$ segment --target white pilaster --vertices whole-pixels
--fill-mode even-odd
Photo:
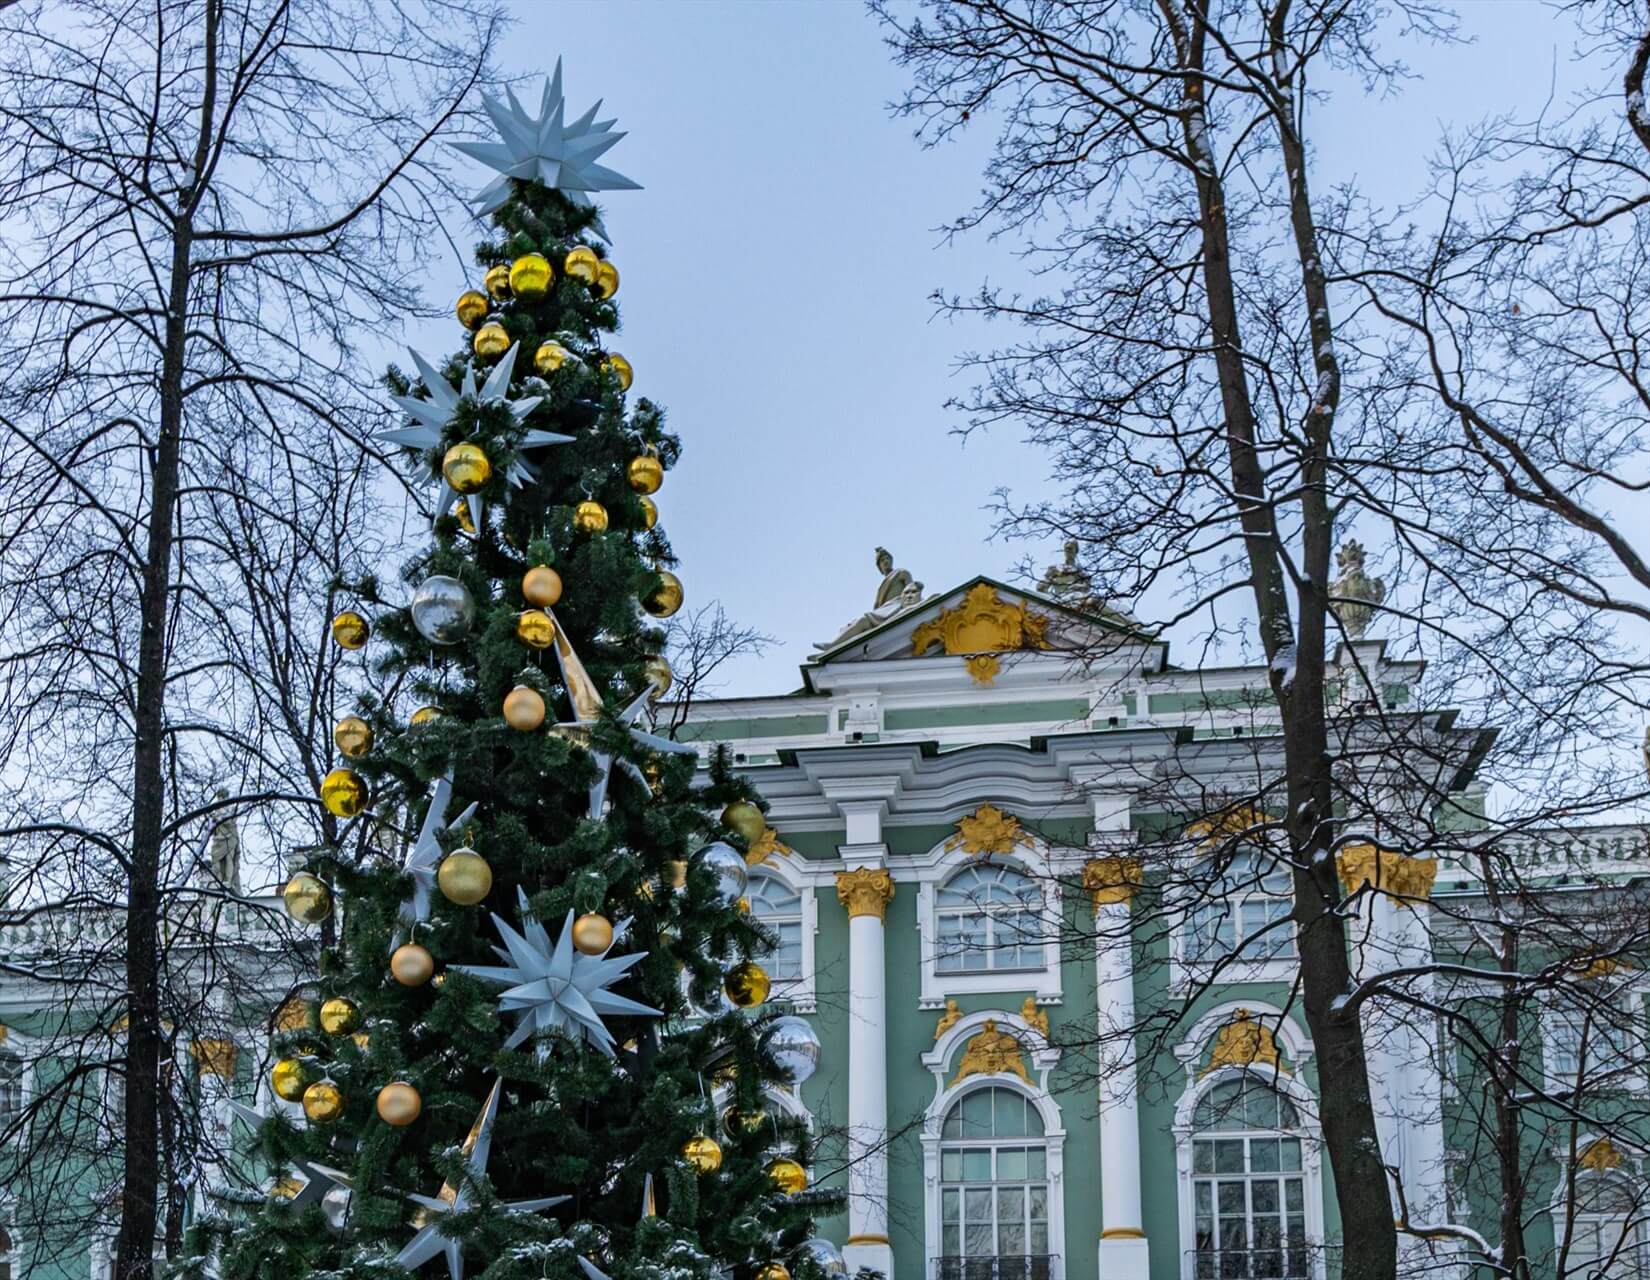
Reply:
[[[838,896],[849,914],[849,1203],[849,1233],[844,1252],[850,1272],[868,1266],[893,1279],[893,1257],[888,1231],[887,1119],[887,1018],[884,914],[894,894],[894,883],[878,858],[878,865],[862,864],[837,875]],[[852,864],[860,853],[876,857],[878,846],[844,847],[844,857]]]
[[[232,1039],[200,1039],[191,1044],[191,1054],[198,1070],[201,1101],[200,1112],[203,1142],[201,1176],[197,1184],[195,1209],[199,1214],[217,1210],[210,1197],[228,1188],[227,1166],[232,1153],[232,1131],[229,1104],[238,1048]]]

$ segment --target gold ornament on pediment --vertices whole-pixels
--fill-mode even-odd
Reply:
[[[1001,599],[989,583],[978,583],[968,591],[960,605],[945,610],[912,631],[912,656],[922,656],[938,643],[946,655],[975,655],[968,665],[970,675],[977,683],[990,684],[1002,667],[995,655],[1005,651],[1049,648],[1046,634],[1050,619],[1029,609],[1024,602],[1015,605]]]
[[[1028,995],[1022,1005],[1020,1012],[1022,1019],[1033,1029],[1047,1039],[1050,1033],[1050,1026],[1048,1013],[1038,1007],[1035,996]]]
[[[1344,892],[1351,896],[1367,883],[1374,890],[1385,893],[1411,906],[1416,906],[1429,898],[1438,868],[1437,860],[1411,857],[1365,843],[1345,847],[1339,854],[1337,864]]]
[[[765,828],[762,834],[748,849],[745,856],[748,866],[757,866],[767,861],[776,854],[790,854],[795,852],[780,840],[777,831],[771,826]]]
[[[1262,1065],[1283,1074],[1290,1074],[1280,1061],[1280,1054],[1272,1029],[1259,1021],[1246,1009],[1238,1009],[1231,1020],[1221,1027],[1215,1036],[1208,1061],[1201,1074],[1206,1075],[1224,1066],[1247,1067]]]
[[[896,887],[887,869],[859,868],[837,873],[836,882],[839,899],[847,909],[850,919],[873,914],[880,920],[884,919],[887,906],[894,896]]]
[[[1598,957],[1580,957],[1572,961],[1571,978],[1578,981],[1593,981],[1616,974],[1627,968],[1625,961],[1618,956],[1602,956]]]
[[[1129,902],[1142,883],[1143,875],[1142,864],[1138,858],[1113,856],[1092,859],[1084,864],[1082,886],[1091,894],[1094,906],[1098,908],[1105,905]]]
[[[208,1075],[223,1079],[233,1078],[238,1050],[236,1043],[229,1039],[198,1039],[191,1044],[190,1051],[198,1065],[199,1072],[203,1075]]]
[[[276,1031],[286,1032],[311,1029],[315,1022],[315,1008],[310,1002],[294,995],[286,1001],[275,1011],[273,1026]]]
[[[934,1033],[934,1039],[937,1044],[943,1035],[961,1020],[964,1015],[956,999],[947,999],[945,1009],[937,1023]]]
[[[1022,1045],[1012,1034],[998,1030],[995,1020],[987,1020],[980,1031],[967,1042],[960,1061],[957,1073],[951,1083],[952,1087],[971,1076],[985,1074],[1014,1074],[1027,1084],[1031,1083],[1024,1063]]]
[[[1001,669],[1001,662],[997,654],[978,654],[965,659],[965,669],[976,684],[990,687]]]
[[[1579,1168],[1597,1172],[1604,1172],[1620,1169],[1625,1161],[1620,1150],[1607,1138],[1599,1138],[1587,1144],[1577,1157],[1577,1164]]]
[[[944,849],[947,853],[961,848],[969,855],[988,857],[995,854],[1008,854],[1020,845],[1034,846],[1033,837],[1021,828],[1018,818],[1005,813],[988,803],[980,806],[975,812],[960,819],[957,823],[957,831],[946,842]]]

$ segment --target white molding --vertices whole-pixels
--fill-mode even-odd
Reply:
[[[768,875],[799,896],[801,919],[801,977],[789,980],[774,980],[770,998],[790,1002],[798,1013],[812,1014],[817,1011],[816,947],[818,928],[818,890],[824,878],[812,875],[804,859],[793,853],[776,852],[750,870],[751,876]]]

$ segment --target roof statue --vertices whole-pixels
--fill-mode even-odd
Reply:
[[[824,653],[855,637],[869,633],[892,619],[921,604],[924,598],[922,583],[914,581],[908,571],[895,568],[892,555],[886,548],[878,547],[875,552],[875,563],[882,576],[872,609],[846,625],[832,641],[816,643],[816,652]]]
[[[1065,604],[1080,605],[1092,597],[1092,585],[1090,575],[1079,566],[1079,542],[1073,538],[1063,544],[1063,563],[1047,567],[1037,585],[1037,590]]]
[[[1363,638],[1374,616],[1377,607],[1386,597],[1386,588],[1383,580],[1369,577],[1364,570],[1365,554],[1362,544],[1355,540],[1345,542],[1337,554],[1337,564],[1342,573],[1329,585],[1331,605],[1348,639],[1359,640]]]
[[[208,868],[212,881],[234,895],[239,895],[241,891],[240,870],[240,840],[236,818],[232,814],[213,828],[208,849]],[[228,791],[219,788],[215,798],[222,801],[228,798]]]

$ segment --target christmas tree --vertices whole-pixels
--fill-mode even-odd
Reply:
[[[427,1274],[500,1280],[723,1276],[760,1280],[840,1274],[841,1254],[811,1233],[815,1215],[839,1211],[836,1194],[808,1188],[809,1133],[771,1099],[812,1073],[819,1045],[805,1022],[770,1004],[761,958],[774,942],[743,901],[748,851],[768,834],[762,808],[720,757],[702,775],[696,753],[650,730],[650,712],[672,683],[659,626],[683,601],[653,497],[681,447],[650,400],[627,401],[633,369],[607,342],[618,327],[618,278],[590,192],[637,185],[597,162],[621,136],[591,111],[567,121],[558,66],[535,114],[514,97],[486,101],[499,141],[461,146],[499,175],[479,196],[493,233],[476,251],[485,286],[457,300],[465,347],[438,367],[415,354],[416,380],[391,370],[391,396],[406,417],[388,437],[438,489],[430,546],[405,566],[401,590],[360,583],[360,606],[334,620],[334,639],[373,663],[393,696],[366,700],[336,724],[341,763],[326,779],[321,800],[350,826],[340,848],[316,851],[286,888],[289,910],[312,925],[339,909],[336,944],[321,948],[309,1000],[282,1020],[271,1087],[290,1107],[237,1108],[278,1180],[248,1219],[227,1214],[203,1224],[197,1274],[211,1266],[226,1280]]]

